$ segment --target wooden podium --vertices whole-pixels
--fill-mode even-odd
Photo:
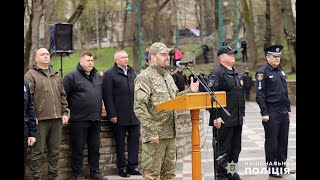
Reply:
[[[199,93],[190,93],[179,96],[173,99],[163,103],[156,105],[156,109],[161,110],[190,110],[191,117],[192,123],[192,180],[202,180],[201,152],[200,147],[200,142],[199,119],[199,115],[200,109],[206,109],[212,107],[211,102],[211,97],[209,93],[205,92]],[[224,107],[226,107],[226,91],[219,91],[214,93],[216,98],[220,104]],[[214,107],[220,108],[219,104],[214,101],[213,106]]]

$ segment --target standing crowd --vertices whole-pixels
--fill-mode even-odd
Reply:
[[[241,147],[242,126],[245,121],[245,101],[249,99],[249,93],[252,81],[248,68],[243,75],[234,68],[236,51],[226,44],[217,50],[219,65],[211,70],[210,75],[205,75],[203,68],[198,75],[191,74],[188,79],[183,72],[183,67],[177,66],[173,73],[168,70],[170,63],[170,56],[175,51],[159,41],[147,48],[145,59],[149,65],[137,75],[133,68],[129,66],[128,53],[124,50],[117,50],[114,55],[114,65],[101,75],[94,66],[94,55],[87,51],[80,52],[79,62],[73,71],[62,78],[50,63],[50,55],[47,49],[41,48],[36,51],[34,66],[24,75],[24,166],[26,162],[28,146],[30,150],[30,175],[33,180],[40,180],[45,149],[47,149],[48,173],[48,180],[57,180],[59,176],[59,155],[63,124],[69,124],[69,132],[72,176],[72,180],[82,180],[84,176],[83,162],[85,145],[87,145],[89,179],[96,180],[107,180],[106,176],[101,173],[99,164],[100,156],[102,111],[106,110],[106,118],[109,120],[116,146],[116,165],[119,176],[127,178],[131,175],[142,175],[144,180],[154,180],[159,178],[163,180],[175,179],[175,174],[177,156],[176,139],[177,135],[176,126],[177,117],[174,110],[155,110],[156,105],[170,100],[187,93],[206,92],[208,88],[213,91],[226,91],[226,109],[230,114],[226,114],[222,108],[214,108],[206,109],[210,112],[209,125],[213,127],[214,171],[218,180],[240,180],[240,174],[232,173],[227,169],[229,163],[238,163]],[[258,70],[255,76],[256,80],[256,100],[261,110],[262,122],[265,132],[265,145],[266,163],[269,170],[269,175],[275,177],[282,177],[285,171],[288,147],[289,119],[291,113],[285,74],[279,65],[283,47],[279,45],[274,45],[265,49],[266,64]],[[140,140],[142,144],[141,159],[141,170],[138,163]]]

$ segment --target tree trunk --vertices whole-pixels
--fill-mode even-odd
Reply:
[[[159,19],[160,9],[159,0],[156,0],[156,5],[154,13],[153,29],[152,43],[153,41],[153,43],[156,42],[160,41],[160,39],[158,31],[159,29],[158,30]]]
[[[211,35],[213,31],[213,28],[214,20],[211,12],[213,11],[213,2],[210,0],[205,0],[204,3],[204,14],[205,12],[204,19],[204,24],[205,26],[203,34],[205,36]]]
[[[30,19],[28,29],[26,33],[26,36],[24,40],[25,44],[24,59],[24,74],[29,70],[30,66],[29,67],[30,61],[30,56],[32,44],[32,38],[31,40],[32,30],[32,24],[33,14],[31,13],[29,17],[30,17]]]
[[[292,72],[296,72],[296,55],[295,51],[296,37],[296,31],[294,17],[292,11],[291,1],[289,0],[282,0],[281,3],[281,8],[283,23],[284,27],[283,28],[286,38],[288,48],[289,52],[290,60],[292,67],[291,65],[291,70]]]
[[[49,26],[52,24],[54,16],[53,17],[56,7],[62,6],[62,1],[56,0],[58,1],[51,2],[51,0],[49,4],[49,2],[45,3],[44,8],[45,11],[44,16],[44,36],[43,47],[46,47],[49,51],[50,47],[50,30]]]
[[[98,49],[101,49],[100,39],[99,28],[99,15],[97,3],[98,3],[97,0],[94,9],[95,7],[95,18],[96,34],[96,42],[98,46]]]
[[[40,0],[34,0],[33,2],[33,6],[32,10],[33,12],[32,27],[31,42],[32,42],[30,55],[29,62],[29,68],[31,68],[34,63],[35,55],[36,50],[40,47],[38,46],[39,42],[39,30],[41,18],[43,17],[43,4],[44,2]]]
[[[250,11],[246,0],[241,0],[241,1],[243,5],[243,15],[245,26],[247,27],[246,30],[246,38],[248,42],[248,46],[250,46],[248,49],[248,51],[250,55],[248,58],[248,61],[252,61],[253,59],[253,65],[256,65],[258,61],[258,55],[257,48],[255,40],[255,36],[254,23],[255,22],[251,21],[251,16],[253,16]]]
[[[75,22],[77,22],[83,12],[84,9],[86,4],[89,1],[87,0],[80,0],[80,1],[77,7],[74,11],[70,18],[66,21],[68,22],[66,23],[75,24]]]
[[[196,15],[198,22],[200,33],[200,42],[203,42],[204,26],[204,19],[203,4],[203,0],[200,0],[196,2],[195,5],[195,9]],[[199,12],[197,12],[197,8],[198,10],[197,6],[199,6]]]
[[[127,22],[128,16],[128,11],[124,11],[124,20],[123,25],[122,38],[123,38],[121,42],[120,47],[122,49],[124,49],[124,43],[126,39],[125,37],[126,37]],[[126,0],[126,6],[124,7],[128,7],[129,3],[129,0]]]
[[[271,44],[271,24],[270,15],[271,17],[270,8],[270,0],[266,0],[266,10],[265,14],[266,22],[266,30],[265,35],[264,48],[266,48],[270,46]]]

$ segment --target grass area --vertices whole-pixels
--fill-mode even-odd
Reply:
[[[119,48],[114,48],[110,48],[93,49],[89,51],[94,55],[94,66],[100,71],[104,71],[110,68],[114,63],[114,54],[118,49]],[[62,60],[62,64],[63,76],[74,70],[79,62],[80,51],[78,50],[77,50],[68,57],[63,55]],[[51,65],[53,65],[56,70],[60,70],[61,68],[61,58],[59,53],[57,56],[53,56],[51,59]],[[199,48],[199,45],[184,45],[186,46],[182,46],[178,47],[183,51],[191,51],[196,49]],[[125,50],[128,54],[129,58],[129,64],[132,68],[133,63],[132,48],[130,47],[126,47]],[[145,62],[143,59],[142,61],[142,65],[143,67]],[[143,48],[142,55],[142,59],[144,54],[144,50]]]
[[[101,49],[93,49],[89,51],[94,55],[95,69],[96,67],[100,71],[104,71],[110,68],[114,63],[114,54],[119,48],[103,48]],[[62,62],[63,76],[74,70],[79,62],[80,51],[77,50],[69,56],[62,56]],[[194,69],[194,74],[199,74],[201,68],[203,68],[206,75],[210,74],[210,69],[215,67],[219,64],[216,61],[215,63],[191,65],[189,66]],[[258,61],[262,63],[253,68],[250,63],[244,64],[241,61],[241,59],[237,59],[235,65],[240,72],[243,73],[245,66],[251,67],[250,73],[254,76],[255,73],[258,68],[266,63],[263,61]],[[198,43],[193,45],[183,45],[178,48],[183,52],[188,51],[192,51],[196,54],[201,48]],[[60,55],[51,57],[51,65],[53,65],[56,70],[60,71],[61,67],[61,60]],[[133,61],[132,50],[131,46],[124,49],[128,53],[129,59],[129,64],[132,68]],[[288,80],[296,80],[296,73],[287,73],[288,77]],[[186,69],[184,72],[188,77],[190,75],[190,71]],[[146,61],[142,60],[142,67]],[[142,51],[142,58],[143,58],[144,51]],[[284,70],[285,72],[289,72],[285,69]]]
[[[104,71],[106,70],[114,64],[114,53],[119,49],[113,48],[104,48],[97,50],[98,49],[92,50],[90,50],[94,57],[94,66],[100,71]],[[63,76],[64,76],[75,69],[76,69],[77,64],[79,63],[80,51],[76,51],[73,53],[68,57],[66,56],[62,57],[62,62]],[[53,65],[56,70],[60,70],[61,68],[61,59],[59,54],[58,56],[52,57],[51,61],[51,65]],[[132,49],[130,48],[125,48],[125,49],[129,56],[129,65],[132,66]]]
[[[296,73],[292,73],[290,74],[287,75],[287,80],[296,80]]]

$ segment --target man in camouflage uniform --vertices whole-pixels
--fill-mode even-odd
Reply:
[[[167,48],[165,44],[157,42],[150,46],[149,51],[149,58],[150,66],[139,74],[135,80],[134,107],[134,111],[141,124],[142,152],[142,160],[143,176],[144,180],[153,180],[159,178],[164,180],[175,179],[176,149],[176,135],[175,124],[176,118],[173,110],[156,110],[155,107],[157,104],[165,102],[183,94],[195,92],[198,92],[199,86],[199,81],[193,83],[193,79],[189,88],[179,93],[179,91],[169,71],[166,67],[170,65],[169,53],[171,49]]]

